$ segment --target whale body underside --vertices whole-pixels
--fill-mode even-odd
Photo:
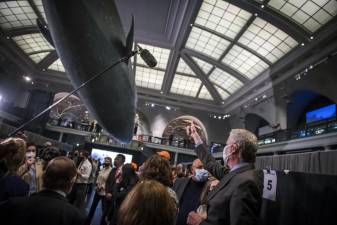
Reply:
[[[113,0],[44,0],[43,3],[45,10],[49,29],[53,43],[64,66],[67,74],[73,86],[76,88],[89,79],[131,52],[133,40],[133,21],[127,38],[125,36],[120,18],[115,4]],[[118,140],[125,143],[129,142],[132,138],[136,105],[136,101],[135,86],[130,63],[126,63],[122,62],[117,65],[106,72],[101,76],[78,91],[79,95],[82,101],[104,130]]]

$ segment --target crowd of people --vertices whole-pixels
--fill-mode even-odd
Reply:
[[[4,225],[44,225],[49,224],[68,225],[87,225],[94,224],[94,217],[97,213],[101,216],[99,225],[187,225],[229,225],[258,224],[262,192],[262,183],[254,169],[255,155],[257,148],[257,137],[247,130],[237,129],[232,130],[223,152],[224,166],[215,160],[201,139],[194,126],[187,127],[187,134],[196,143],[195,150],[198,158],[194,160],[189,171],[182,164],[172,167],[169,161],[170,155],[166,152],[160,152],[151,156],[139,167],[134,163],[126,163],[124,154],[119,154],[113,159],[106,156],[102,165],[96,160],[91,158],[88,152],[84,150],[65,154],[49,144],[40,149],[35,145],[22,138],[8,138],[1,141],[0,148],[0,218]],[[97,207],[101,203],[100,214]],[[88,203],[90,210],[86,211]]]

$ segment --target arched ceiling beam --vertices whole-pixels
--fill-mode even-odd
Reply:
[[[37,68],[40,70],[45,70],[43,69],[47,70],[50,65],[56,60],[58,59],[58,56],[56,50],[54,50],[49,54],[42,60],[37,64]]]
[[[162,87],[163,94],[168,94],[171,88],[171,87],[176,69],[179,61],[179,51],[182,49],[186,42],[190,33],[192,28],[190,25],[195,19],[196,18],[200,8],[202,4],[202,0],[194,0],[192,1],[185,1],[187,2],[186,7],[186,13],[184,17],[184,20],[179,30],[179,34],[180,34],[177,38],[174,48],[174,50],[172,50],[169,58],[168,65],[166,72],[164,76],[164,79]]]
[[[34,26],[30,26],[28,27],[15,28],[5,31],[4,30],[4,34],[8,37],[19,36],[27,34],[39,33],[41,31],[37,28],[39,27]]]
[[[283,15],[274,11],[266,5],[265,6],[264,8],[261,7],[261,3],[255,2],[257,1],[237,0],[227,0],[228,2],[241,8],[253,14],[257,13],[259,17],[269,22],[278,28],[284,31],[288,34],[298,42],[301,43],[310,38],[310,33],[307,31],[302,27]],[[266,3],[262,3],[262,4],[266,4],[267,2]]]
[[[249,82],[249,79],[245,77],[239,73],[228,66],[224,65],[224,64],[209,57],[193,50],[184,48],[182,51],[183,54],[187,54],[187,55],[196,57],[210,64],[219,68],[220,69],[225,71],[242,82],[245,83]]]
[[[218,92],[217,92],[212,84],[206,75],[192,59],[188,56],[184,54],[181,55],[182,58],[186,63],[196,74],[202,82],[206,87],[210,93],[216,103],[221,104],[219,103],[223,100],[222,99]]]

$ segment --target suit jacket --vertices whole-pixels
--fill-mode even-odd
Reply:
[[[48,190],[44,190],[40,192],[32,195],[30,197],[12,198],[8,201],[0,205],[0,213],[1,223],[5,225],[73,225],[80,225],[84,224],[85,220],[85,216],[74,206],[67,202],[66,198],[60,194],[56,192]]]
[[[27,168],[26,164],[21,165],[18,170],[17,173],[21,178],[29,184],[31,180],[35,180],[37,189],[37,192],[41,191],[43,186],[43,165],[42,161],[39,160],[35,162],[35,167],[36,177],[30,177],[32,176],[28,173],[29,169],[30,168]]]
[[[205,225],[255,225],[259,223],[260,210],[262,199],[262,179],[257,175],[253,165],[244,166],[230,173],[229,169],[220,165],[208,152],[204,146],[198,146],[196,151],[199,157],[209,171],[216,177],[221,179],[219,185],[209,193],[208,200],[209,201],[207,213],[207,219],[200,224]]]
[[[182,178],[177,178],[175,181],[172,189],[176,192],[179,202],[180,202],[186,188],[191,178],[184,177]]]
[[[117,168],[115,167],[113,168],[112,168],[106,181],[105,189],[106,193],[108,193],[113,194],[115,190],[115,185],[116,181],[115,177],[117,170]]]

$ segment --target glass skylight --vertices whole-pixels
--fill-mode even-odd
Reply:
[[[246,23],[248,19],[253,15],[248,12],[222,0],[207,0],[203,2],[197,17],[195,23],[196,24],[206,27],[222,34],[232,39],[234,39],[239,32]]]
[[[243,86],[243,83],[239,80],[234,77],[228,73],[218,68],[216,68],[211,74],[209,77],[210,81],[218,85],[222,88],[225,89],[231,93],[233,93],[239,89]]]
[[[217,91],[221,97],[223,101],[224,100],[227,99],[230,95],[225,91],[217,86],[216,85],[214,86]]]
[[[172,93],[184,95],[194,97],[196,97],[198,91],[202,82],[201,81],[201,80],[197,78],[191,77],[175,74],[172,84],[170,92]]]
[[[213,98],[206,87],[206,86],[203,85],[198,96],[198,98],[203,99],[209,100],[213,100]]]
[[[268,64],[267,64],[259,58],[246,50],[236,45],[233,46],[233,47],[225,57],[222,61],[224,63],[228,65],[239,72],[243,75],[250,79],[254,78],[266,69],[268,68]]]
[[[46,18],[45,12],[43,7],[42,0],[34,0],[34,3],[43,17],[44,17],[45,21],[47,21]]]
[[[194,50],[218,60],[223,53],[227,48],[230,43],[230,42],[220,37],[209,32],[208,32],[196,27],[193,27],[186,44],[186,47]]]
[[[36,64],[38,63],[46,57],[50,52],[40,52],[42,53],[38,53],[29,55],[30,59],[32,59]]]
[[[65,72],[65,69],[60,59],[58,59],[47,68],[50,70],[52,70],[61,72]]]
[[[181,73],[189,75],[191,75],[195,76],[195,73],[193,71],[186,63],[182,58],[180,58],[177,68],[177,73]]]
[[[273,63],[283,56],[287,53],[298,44],[294,39],[281,30],[277,28],[271,24],[260,18],[256,18],[253,22],[244,33],[239,40],[240,43],[257,52],[261,55],[268,59],[269,61]]]
[[[329,21],[335,16],[337,15],[337,4],[336,0],[286,0],[288,1],[282,0],[272,0],[267,4],[275,10],[285,15],[296,22],[303,26],[311,32],[314,32],[325,24]]]
[[[54,49],[43,36],[41,33],[36,33],[32,34],[27,34],[19,36],[15,36],[13,37],[12,38],[21,49],[27,54],[29,54],[40,51],[50,51]]]
[[[31,26],[35,26],[37,17],[30,5],[28,1],[8,1],[4,2],[0,2],[0,24],[1,28],[5,30],[7,29],[25,27]]]
[[[195,57],[192,57],[192,58],[196,63],[202,70],[205,74],[208,74],[213,67],[212,65],[206,62]]]
[[[136,69],[135,78],[136,84],[137,86],[147,88],[159,90],[161,89],[164,77],[165,72],[160,70],[152,69],[140,66],[137,66]]]
[[[166,69],[170,53],[170,50],[168,49],[158,47],[142,44],[140,42],[140,46],[143,48],[148,50],[154,56],[158,63],[157,64],[156,68]],[[142,58],[137,56],[137,64],[146,66],[146,64],[143,60]]]

